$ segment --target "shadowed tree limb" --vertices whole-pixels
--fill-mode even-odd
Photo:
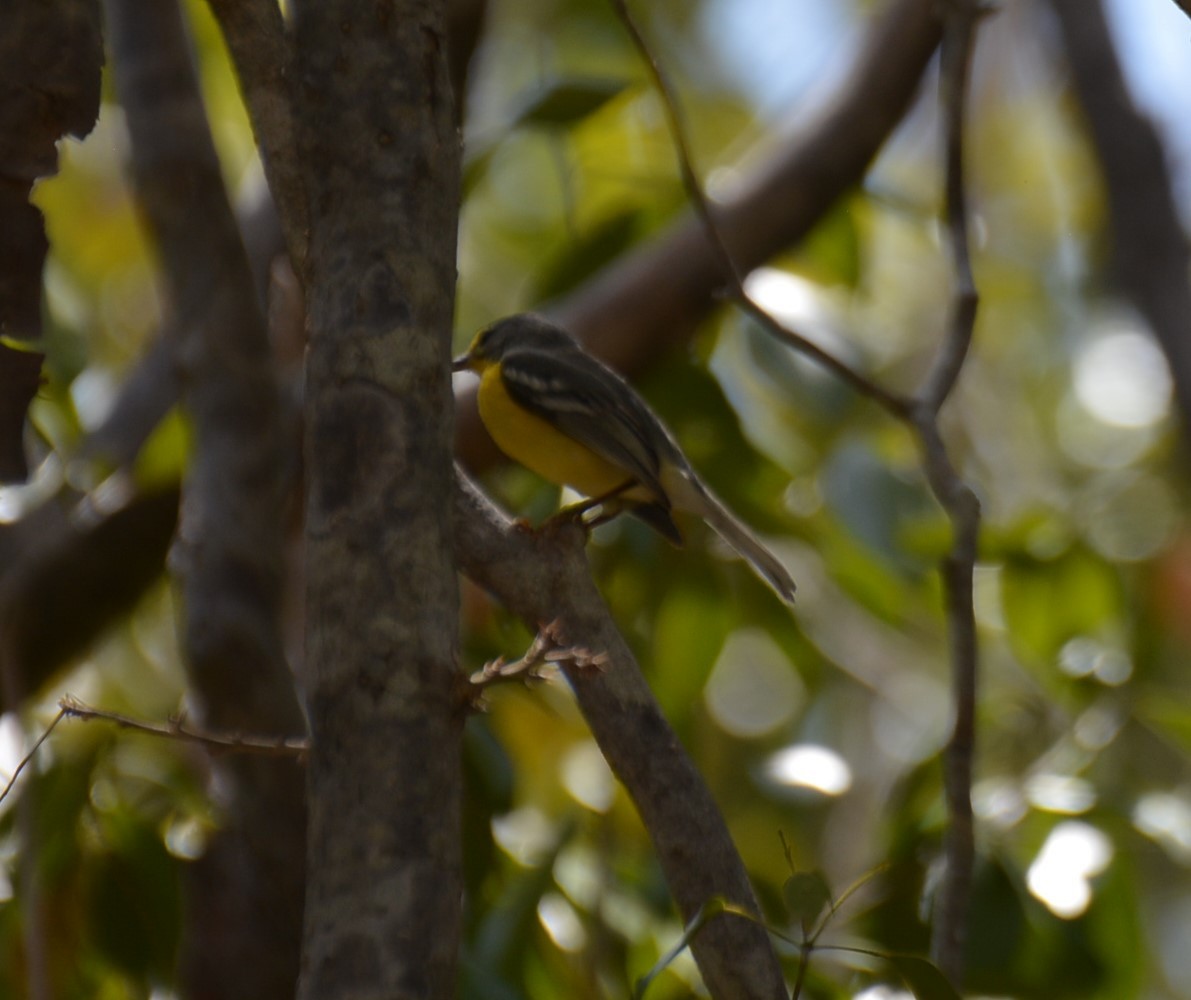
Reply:
[[[1191,255],[1173,194],[1172,181],[1159,134],[1152,121],[1137,108],[1127,88],[1100,0],[1050,0],[1061,30],[1074,85],[1106,187],[1112,243],[1112,267],[1121,292],[1145,319],[1164,353],[1173,379],[1184,445],[1191,449],[1191,280],[1187,277]]]
[[[102,49],[98,0],[6,0],[0,30],[0,482],[22,482],[28,474],[24,445],[25,413],[39,387],[42,360],[41,275],[47,244],[42,213],[28,200],[34,181],[57,172],[57,141],[68,134],[81,138],[91,131],[99,111]]]
[[[292,44],[280,5],[272,0],[207,0],[227,44],[239,80],[244,104],[252,124],[268,185],[279,208],[277,213],[295,274],[304,277],[309,238],[308,197],[301,159],[302,147],[294,98],[296,86]]]
[[[496,511],[463,476],[458,477],[454,503],[455,555],[463,572],[491,592],[534,631],[548,624],[562,642],[605,658],[599,670],[578,669],[564,661],[563,667],[591,731],[610,766],[637,806],[684,922],[689,921],[713,897],[721,896],[754,913],[760,913],[747,874],[710,792],[657,705],[648,684],[593,583],[585,554],[585,532],[575,524],[557,521],[555,529],[528,534]],[[776,1000],[787,996],[780,964],[762,926],[728,915],[711,922],[690,946],[712,996],[720,1000]]]
[[[179,489],[173,486],[126,496],[101,505],[89,496],[71,509],[59,498],[50,499],[15,523],[0,526],[0,632],[8,677],[0,696],[0,711],[16,711],[25,698],[38,693],[57,671],[83,652],[109,624],[129,613],[147,589],[159,580],[176,530]],[[103,492],[113,494],[110,481]]]
[[[169,0],[108,0],[106,8],[119,92],[130,130],[135,189],[162,263],[179,341],[174,345],[184,398],[196,431],[195,450],[184,491],[182,528],[176,552],[184,599],[183,654],[199,724],[213,729],[290,735],[305,725],[279,639],[282,504],[285,498],[284,433],[263,314],[223,182],[199,92],[180,10]],[[187,925],[180,977],[191,996],[291,998],[297,973],[302,910],[305,818],[303,775],[296,762],[236,756],[212,762],[221,790],[223,826],[188,874]]]

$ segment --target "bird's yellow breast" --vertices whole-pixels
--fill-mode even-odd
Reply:
[[[558,430],[546,421],[520,406],[507,392],[497,364],[483,370],[477,398],[481,419],[495,442],[505,454],[549,481],[561,486],[567,486],[588,497],[599,496],[614,490],[630,478],[631,474]],[[645,491],[631,490],[622,495],[626,499],[652,499]]]

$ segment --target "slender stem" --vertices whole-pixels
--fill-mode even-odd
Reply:
[[[67,717],[85,721],[104,720],[122,728],[158,737],[201,745],[210,750],[242,752],[268,756],[302,757],[309,748],[309,739],[305,737],[263,737],[215,732],[187,725],[182,719],[172,719],[165,724],[147,722],[117,713],[88,706],[69,695],[59,700],[60,712],[58,718]]]
[[[966,204],[966,185],[964,169],[964,113],[976,15],[968,0],[955,0],[945,28],[942,48],[940,85],[945,135],[945,221],[952,255],[955,287],[949,329],[925,381],[916,398],[937,413],[955,385],[970,348],[978,300],[971,264],[968,214]]]
[[[932,958],[956,987],[962,983],[964,946],[975,852],[971,791],[975,744],[978,655],[973,596],[973,582],[980,518],[980,502],[952,465],[939,431],[937,415],[955,386],[970,349],[979,298],[972,272],[964,166],[965,107],[976,24],[985,11],[975,0],[950,0],[943,40],[940,81],[945,137],[945,214],[952,258],[954,286],[949,329],[916,396],[912,417],[923,453],[923,462],[930,487],[952,523],[952,546],[942,566],[952,672],[953,730],[944,754],[944,787],[949,823],[945,840],[946,872],[937,901],[932,928]]]
[[[895,416],[905,419],[909,411],[908,402],[876,383],[800,334],[780,322],[747,294],[743,279],[717,222],[712,206],[694,169],[686,128],[674,88],[641,32],[624,0],[609,0],[643,61],[659,95],[675,148],[683,187],[704,228],[706,237],[719,263],[728,294],[742,310],[780,340],[822,364],[859,392],[875,400]]]
[[[0,792],[0,803],[6,798],[14,787],[22,772],[35,756],[37,752],[66,714],[64,710],[60,710],[21,760]]]
[[[933,957],[947,976],[957,985],[962,977],[963,944],[975,851],[971,796],[977,680],[977,644],[973,600],[973,580],[980,518],[979,500],[956,471],[940,435],[937,417],[954,388],[970,350],[979,298],[972,272],[964,165],[964,114],[976,23],[988,11],[979,0],[947,0],[940,87],[945,133],[945,219],[953,261],[954,287],[948,328],[922,385],[911,400],[890,391],[780,323],[748,295],[693,166],[684,125],[674,91],[623,0],[609,0],[646,65],[658,91],[672,135],[684,187],[722,269],[731,296],[746,313],[784,343],[818,361],[858,391],[879,402],[892,416],[908,424],[918,436],[926,480],[953,525],[953,545],[942,566],[953,681],[954,729],[945,752],[944,781],[949,823],[945,850],[947,870],[934,921]]]

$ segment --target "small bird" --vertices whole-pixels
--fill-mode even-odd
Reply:
[[[535,314],[521,314],[501,320],[479,332],[465,353],[454,360],[452,371],[470,370],[479,374],[478,404],[481,420],[502,452],[553,483],[571,488],[591,499],[575,509],[580,512],[600,505],[602,521],[626,509],[674,543],[681,546],[683,538],[671,515],[675,508],[700,516],[787,602],[794,602],[795,583],[780,562],[711,492],[699,478],[669,432],[644,401],[620,376],[582,349],[567,332]]]

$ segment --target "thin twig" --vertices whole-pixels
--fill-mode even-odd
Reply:
[[[947,333],[920,390],[911,401],[889,391],[780,323],[748,296],[692,165],[686,134],[673,90],[623,0],[610,0],[646,65],[661,98],[677,152],[684,188],[704,226],[734,299],[743,310],[788,345],[815,359],[916,431],[922,449],[924,470],[929,486],[953,523],[954,541],[942,568],[950,636],[955,724],[945,755],[945,787],[950,821],[946,848],[947,873],[934,923],[934,956],[941,969],[957,984],[961,978],[964,931],[974,856],[974,838],[970,795],[974,740],[977,657],[972,587],[979,523],[979,504],[973,492],[957,474],[937,427],[938,412],[954,387],[968,355],[979,301],[971,267],[963,160],[964,111],[975,24],[989,10],[978,0],[948,0],[940,95],[944,110],[946,161],[946,221],[953,257],[955,288]]]
[[[946,870],[932,925],[932,958],[956,987],[962,982],[964,944],[975,852],[971,791],[974,754],[978,658],[973,596],[973,582],[980,518],[980,502],[952,465],[939,431],[937,415],[956,383],[970,347],[979,300],[971,268],[964,168],[964,130],[965,108],[976,24],[987,10],[974,0],[951,0],[943,40],[940,81],[945,133],[946,213],[955,284],[948,332],[916,397],[913,421],[920,440],[928,483],[953,524],[952,547],[942,566],[952,668],[953,730],[944,754],[944,786],[949,821],[945,844]]]
[[[559,622],[555,621],[541,627],[525,654],[518,660],[511,662],[505,661],[503,657],[490,661],[470,676],[470,683],[478,688],[485,688],[499,682],[516,680],[527,681],[544,679],[543,668],[568,666],[578,671],[601,670],[608,664],[607,653],[594,653],[586,648],[567,645],[561,636]]]
[[[24,769],[29,764],[43,744],[66,715],[65,709],[60,709],[56,715],[30,749],[20,761],[2,790],[0,790],[0,802],[4,801],[12,790]]]
[[[675,148],[683,187],[703,226],[710,245],[719,262],[729,295],[743,311],[783,342],[821,363],[859,392],[873,399],[898,418],[905,419],[909,412],[909,403],[862,374],[800,334],[781,323],[747,294],[743,278],[721,233],[710,202],[694,169],[686,128],[674,88],[646,41],[627,6],[626,0],[609,0],[643,61],[659,95]]]
[[[611,0],[612,5],[643,61],[662,100],[662,106],[676,151],[682,182],[688,197],[701,219],[714,252],[719,258],[725,277],[736,292],[743,292],[743,280],[721,235],[710,204],[695,171],[686,129],[675,91],[663,69],[649,47],[627,6],[626,0]]]
[[[965,176],[963,168],[964,142],[963,121],[975,20],[980,12],[970,0],[953,0],[944,33],[941,58],[940,90],[945,138],[945,219],[953,260],[955,286],[949,331],[922,386],[915,399],[936,414],[953,388],[964,363],[970,346],[978,299],[971,267]]]
[[[188,726],[181,717],[171,718],[166,724],[147,722],[117,713],[89,706],[66,694],[59,702],[60,712],[58,718],[69,717],[85,721],[104,720],[120,727],[158,737],[201,745],[212,751],[230,751],[277,757],[301,757],[309,750],[310,742],[307,737],[259,737],[237,734],[213,732]]]
[[[907,420],[911,411],[911,405],[908,400],[858,372],[843,361],[796,332],[791,330],[761,306],[741,286],[734,299],[740,308],[780,341],[809,357],[813,358],[861,394],[871,398],[897,419]]]
[[[800,1000],[805,978],[809,968],[810,957],[814,947],[813,943],[804,943],[799,950],[799,963],[795,981],[791,991],[792,1000]]]

